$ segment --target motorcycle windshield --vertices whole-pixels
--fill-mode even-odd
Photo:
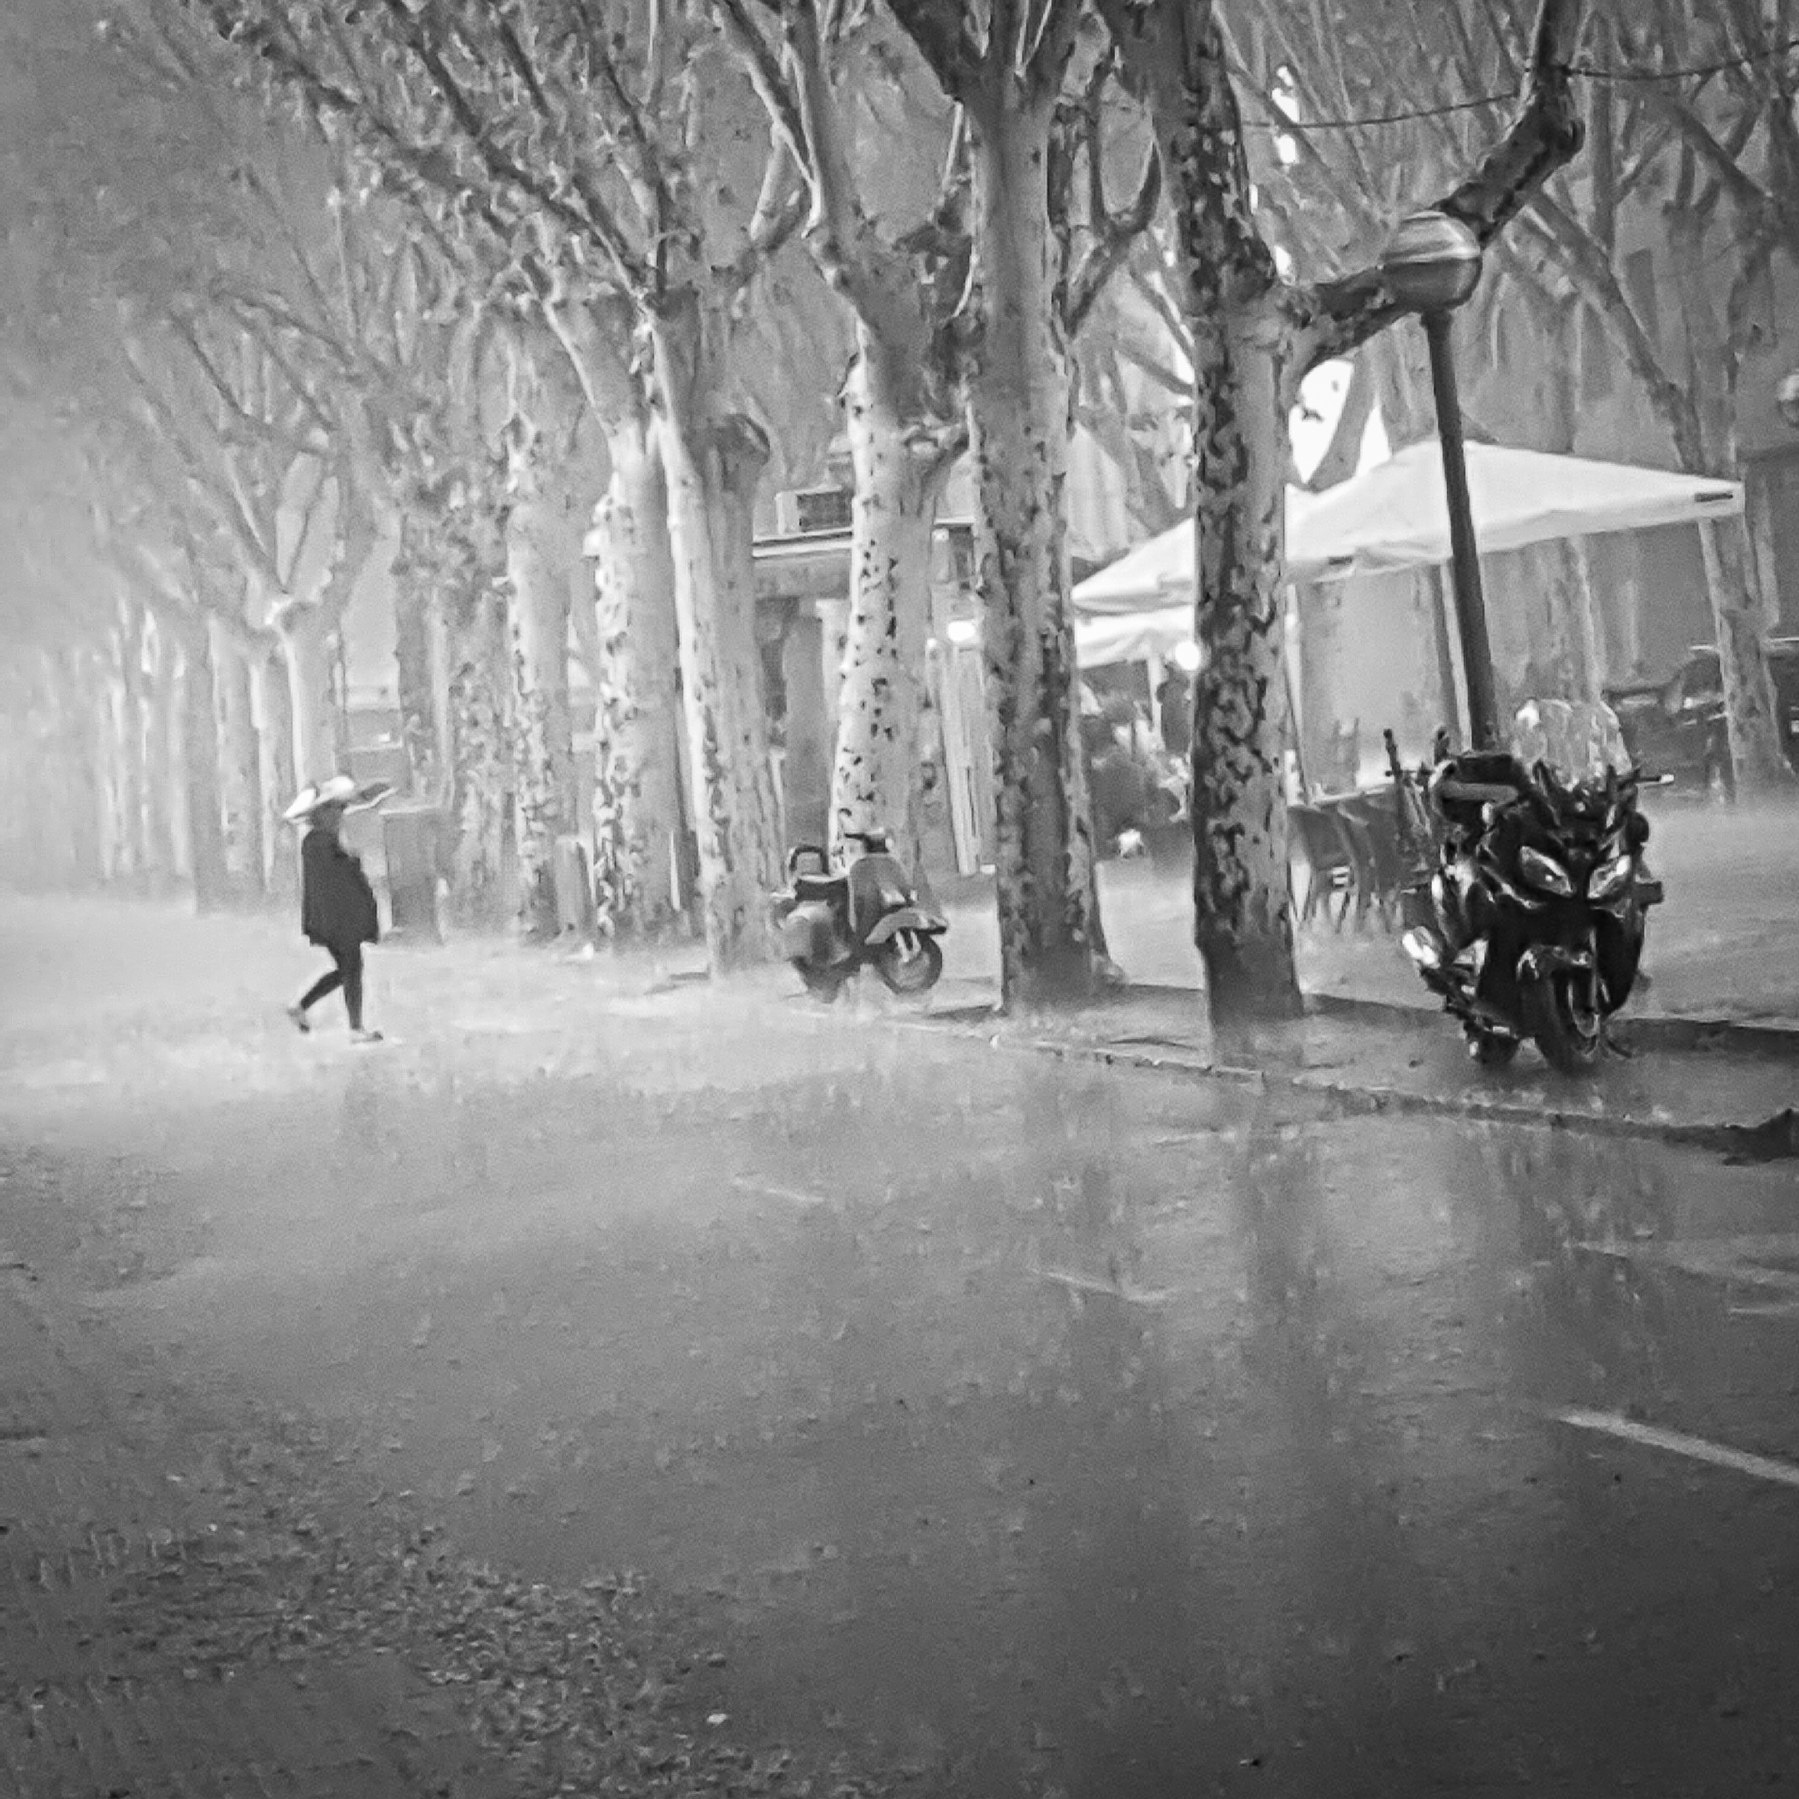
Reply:
[[[1513,717],[1512,749],[1527,768],[1542,761],[1564,781],[1604,781],[1608,767],[1622,774],[1633,765],[1617,715],[1604,703],[1551,698],[1529,700]]]

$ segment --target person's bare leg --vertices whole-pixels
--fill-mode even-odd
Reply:
[[[364,1043],[381,1041],[381,1033],[364,1028],[362,1015],[363,999],[363,970],[361,945],[354,945],[337,957],[353,1041]]]
[[[287,1015],[301,1033],[308,1033],[311,1027],[307,1014],[311,1007],[343,983],[343,975],[340,967],[335,967],[313,984],[297,1003],[287,1008]]]

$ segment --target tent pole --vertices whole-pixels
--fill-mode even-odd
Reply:
[[[1434,629],[1442,714],[1440,723],[1454,735],[1460,730],[1463,713],[1456,675],[1454,655],[1447,617],[1448,595],[1441,565],[1432,565],[1424,571]]]
[[[1310,785],[1307,777],[1302,737],[1298,699],[1295,689],[1292,659],[1283,646],[1282,665],[1288,704],[1289,739],[1294,759],[1294,767],[1301,804],[1310,804]]]

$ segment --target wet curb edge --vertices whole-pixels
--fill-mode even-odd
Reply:
[[[1341,1117],[1394,1114],[1448,1116],[1484,1123],[1567,1131],[1600,1138],[1660,1142],[1725,1154],[1738,1148],[1746,1126],[1738,1122],[1677,1122],[1522,1104],[1470,1094],[1431,1094],[1383,1085],[1313,1078],[1299,1072],[1207,1061],[1196,1048],[1191,1055],[1121,1047],[1074,1037],[1044,1036],[981,1007],[962,1007],[893,1023],[899,1028],[946,1033],[995,1047],[1103,1066],[1134,1069],[1187,1079],[1226,1083],[1327,1101]],[[1308,1011],[1369,1018],[1387,1024],[1427,1020],[1437,1015],[1422,1007],[1333,997],[1321,1005],[1316,995],[1307,995]],[[1164,1000],[1189,993],[1187,989],[1141,984],[1122,990],[1117,1000],[1134,996]],[[1799,1033],[1775,1030],[1765,1033],[1783,1041],[1771,1060],[1799,1059]],[[1689,1049],[1688,1041],[1647,1042],[1635,1029],[1625,1041],[1636,1048]],[[1714,1037],[1697,1036],[1699,1049],[1720,1047]],[[1739,1030],[1744,1027],[1706,1025],[1697,1030]],[[1652,1026],[1686,1021],[1646,1020]]]

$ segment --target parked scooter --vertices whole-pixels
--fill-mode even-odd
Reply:
[[[844,868],[833,871],[823,850],[813,845],[797,845],[787,857],[788,888],[773,897],[771,915],[786,955],[809,991],[829,1004],[860,969],[871,965],[888,988],[901,996],[921,994],[933,987],[941,975],[944,957],[938,940],[948,928],[947,921],[921,904],[885,833],[872,832],[848,839],[852,851]]]
[[[1641,860],[1650,825],[1638,808],[1639,776],[1611,765],[1567,779],[1542,756],[1530,767],[1510,752],[1441,754],[1434,769],[1407,774],[1389,749],[1397,774],[1413,791],[1400,816],[1416,822],[1418,789],[1427,794],[1436,867],[1409,893],[1403,947],[1428,985],[1461,1022],[1474,1058],[1487,1068],[1507,1066],[1528,1037],[1562,1073],[1593,1069],[1604,1050],[1604,1021],[1626,1003],[1638,974],[1649,908],[1663,898],[1661,885],[1646,876]]]

